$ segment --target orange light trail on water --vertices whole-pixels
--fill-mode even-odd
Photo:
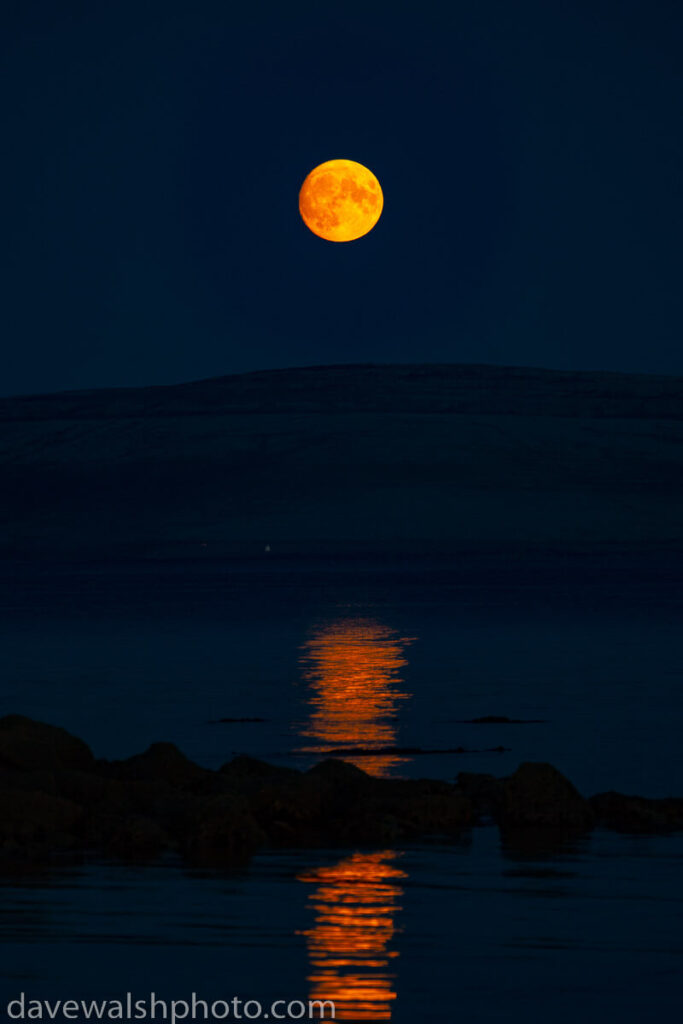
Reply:
[[[310,687],[310,718],[301,735],[315,742],[304,747],[302,752],[335,754],[335,750],[377,749],[378,755],[367,756],[339,754],[345,759],[374,775],[387,775],[406,759],[391,753],[381,753],[382,749],[396,745],[397,731],[396,719],[400,705],[411,696],[401,689],[400,670],[407,664],[403,651],[411,640],[397,636],[394,631],[371,619],[343,619],[318,628],[302,647],[302,675]]]
[[[308,902],[315,915],[313,927],[303,933],[307,939],[310,964],[310,998],[334,1001],[337,1019],[347,1021],[390,1021],[396,996],[394,965],[399,953],[390,947],[397,931],[395,919],[403,892],[398,882],[408,876],[394,863],[399,854],[391,851],[356,853],[336,864],[303,872],[298,879],[315,887]],[[309,685],[309,719],[301,734],[310,742],[303,751],[335,757],[334,752],[360,748],[378,753],[362,756],[342,753],[338,755],[376,776],[387,776],[406,759],[385,749],[396,746],[398,710],[410,696],[402,686],[401,671],[407,664],[403,651],[411,641],[371,618],[347,618],[317,628],[302,647],[301,662],[303,680]]]
[[[401,909],[399,902],[402,892],[399,881],[408,876],[392,862],[399,856],[392,850],[371,853],[357,853],[332,866],[321,867],[301,874],[298,880],[317,886],[309,901],[316,914],[314,926],[303,934],[307,937],[311,971],[309,978],[311,999],[330,1000],[335,1003],[336,1019],[350,1021],[390,1021],[392,1014],[392,1004],[396,999],[392,963],[399,955],[388,947],[396,934],[395,915]]]

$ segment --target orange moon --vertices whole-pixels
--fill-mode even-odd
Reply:
[[[338,242],[352,241],[368,233],[377,223],[383,208],[383,194],[378,180],[368,168],[354,161],[342,159],[334,159],[321,164],[312,170],[305,179],[299,194],[299,208],[302,219],[313,233],[329,241]]]

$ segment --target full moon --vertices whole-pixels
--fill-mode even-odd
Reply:
[[[352,241],[368,233],[377,223],[383,208],[383,194],[377,178],[368,168],[354,161],[342,159],[334,159],[321,164],[312,170],[305,179],[299,194],[299,207],[302,218],[309,229],[317,235],[329,241],[340,242]]]

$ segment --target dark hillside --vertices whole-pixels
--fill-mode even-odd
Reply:
[[[0,460],[3,477],[0,546],[5,557],[93,558],[257,555],[270,543],[273,553],[563,551],[673,552],[683,550],[683,378],[474,366],[401,365],[320,367],[244,374],[170,387],[105,390],[0,400]]]

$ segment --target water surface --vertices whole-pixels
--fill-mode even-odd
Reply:
[[[418,573],[256,571],[222,569],[131,569],[114,573],[95,569],[7,578],[0,585],[0,641],[3,663],[2,708],[59,724],[86,738],[99,757],[127,757],[157,740],[171,740],[198,762],[215,768],[239,751],[302,768],[338,751],[375,775],[453,777],[462,769],[506,773],[523,760],[550,760],[587,793],[613,788],[653,795],[683,794],[683,764],[678,753],[683,645],[680,597],[675,587],[616,586],[608,581],[506,583]],[[680,1001],[683,837],[627,837],[599,831],[570,845],[542,851],[502,848],[496,828],[484,827],[447,846],[264,853],[240,876],[189,872],[172,859],[150,867],[88,862],[0,881],[1,996],[120,998],[126,991],[183,999],[196,991],[201,998],[335,999],[339,1020],[410,1022],[586,1021],[662,1019]],[[503,714],[529,724],[472,725],[468,719]]]
[[[234,877],[191,874],[174,865],[140,868],[111,865],[90,865],[18,881],[4,880],[0,889],[0,993],[5,1001],[24,991],[33,998],[118,998],[128,990],[144,998],[152,990],[169,999],[186,999],[194,991],[206,998],[304,999],[326,995],[337,999],[339,1020],[389,1020],[394,1023],[470,1021],[625,1021],[668,1019],[679,1005],[683,958],[681,873],[683,837],[619,837],[602,832],[550,856],[522,857],[501,849],[495,828],[475,830],[471,843],[390,851],[279,852],[258,856],[246,875]]]
[[[433,750],[510,748],[508,752],[375,757],[374,763],[398,774],[452,778],[461,769],[506,773],[523,760],[551,760],[587,793],[613,788],[656,796],[683,792],[683,763],[679,756],[678,724],[683,714],[683,603],[678,589],[605,582],[524,582],[502,585],[432,572],[303,572],[288,567],[267,573],[238,568],[75,571],[0,582],[0,647],[3,667],[2,708],[60,724],[88,740],[98,757],[126,757],[161,739],[175,743],[197,762],[215,768],[239,751],[304,768],[325,751],[355,747],[408,747]],[[466,725],[467,720],[489,715],[535,720],[535,725]]]

